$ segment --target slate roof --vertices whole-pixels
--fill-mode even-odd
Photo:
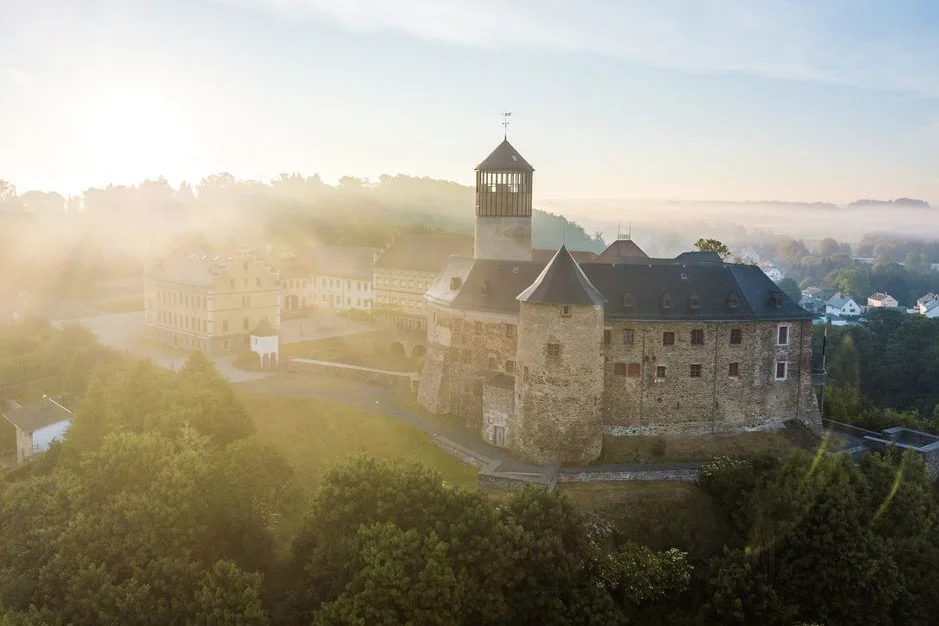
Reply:
[[[634,258],[646,259],[648,256],[634,241],[627,239],[618,239],[613,242],[602,252],[591,261],[597,263],[612,263],[619,260]]]
[[[509,142],[505,139],[491,154],[476,167],[477,171],[481,170],[492,171],[516,171],[533,172],[534,168],[527,162]]]
[[[788,320],[811,319],[811,315],[788,297],[756,266],[724,263],[683,261],[677,259],[651,259],[619,264],[584,263],[581,267],[585,276],[605,300],[605,316],[610,319],[661,320]],[[482,259],[460,259],[461,286],[458,291],[449,291],[450,266],[444,270],[428,293],[430,301],[457,308],[511,314],[517,314],[519,306],[518,296],[532,285],[544,269],[540,263]],[[672,306],[664,309],[661,304],[666,293]],[[771,302],[770,294],[777,294],[780,303],[778,307]],[[624,307],[624,297],[631,295],[632,307]],[[736,296],[738,306],[730,307],[731,296]],[[697,298],[698,307],[692,309],[690,299]]]
[[[556,249],[533,249],[531,260],[542,264],[542,266],[546,264],[553,258],[557,251]],[[592,262],[597,258],[597,254],[591,251],[569,250],[570,253],[578,263]]]
[[[407,233],[400,236],[376,261],[375,267],[392,269],[422,271],[436,273],[446,265],[451,255],[472,256],[474,247],[473,237],[468,235]]]
[[[196,251],[192,252],[175,252],[151,269],[151,276],[158,279],[171,282],[195,285],[211,285],[213,275],[223,270],[230,257],[206,251]]]
[[[264,337],[279,336],[279,332],[274,328],[266,317],[262,319],[251,333],[251,336]]]
[[[358,246],[340,246],[322,246],[313,253],[315,271],[316,275],[364,280],[372,278],[372,267],[375,252],[374,248]]]
[[[72,419],[73,415],[71,411],[57,403],[47,399],[24,406],[18,405],[0,414],[4,418],[25,433],[30,433],[49,425]]]
[[[825,303],[829,306],[840,309],[841,308],[850,301],[853,300],[849,297],[844,296],[840,293],[837,293]]]
[[[521,302],[544,304],[601,305],[607,300],[590,281],[564,245],[563,244],[553,258],[530,286],[516,297]]]

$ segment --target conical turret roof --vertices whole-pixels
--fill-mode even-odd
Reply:
[[[481,170],[488,171],[516,171],[533,172],[534,168],[527,162],[509,142],[505,139],[489,156],[476,167],[477,171]]]
[[[602,294],[590,281],[564,245],[562,246],[530,286],[516,297],[521,302],[544,304],[594,305],[603,305],[607,300]]]

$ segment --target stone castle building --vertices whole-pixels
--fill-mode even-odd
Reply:
[[[590,262],[579,263],[563,245],[547,263],[531,260],[532,168],[506,140],[477,167],[475,255],[451,256],[426,293],[428,349],[419,390],[419,403],[437,414],[458,414],[487,441],[531,462],[587,463],[599,457],[603,435],[692,435],[777,427],[794,418],[814,425],[820,419],[811,379],[811,316],[783,293],[757,266],[724,263],[715,253],[689,252],[672,259],[651,259],[631,241],[620,239]]]

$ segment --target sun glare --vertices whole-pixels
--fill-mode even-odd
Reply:
[[[128,183],[146,178],[155,178],[178,166],[180,158],[191,154],[193,139],[182,108],[178,102],[158,90],[127,86],[129,87],[90,90],[77,94],[71,99],[69,126],[76,143],[74,149],[83,169],[92,169],[98,178],[119,183]]]

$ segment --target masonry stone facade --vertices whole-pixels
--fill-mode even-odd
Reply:
[[[578,263],[563,246],[547,264],[528,260],[531,252],[502,244],[499,233],[479,224],[499,217],[516,220],[529,199],[512,197],[511,193],[530,193],[531,168],[506,141],[477,168],[477,232],[474,258],[452,255],[425,295],[428,343],[418,400],[434,413],[458,415],[487,442],[509,449],[516,457],[539,463],[586,464],[600,456],[604,431],[636,435],[693,435],[776,428],[791,419],[817,426],[820,419],[811,378],[811,316],[779,290],[757,267],[725,263],[711,253],[685,253],[673,259],[650,259],[632,243],[616,242],[594,262]],[[489,181],[509,181],[509,187],[491,187]],[[481,192],[498,196],[479,200]],[[501,176],[514,170],[525,175]]]

